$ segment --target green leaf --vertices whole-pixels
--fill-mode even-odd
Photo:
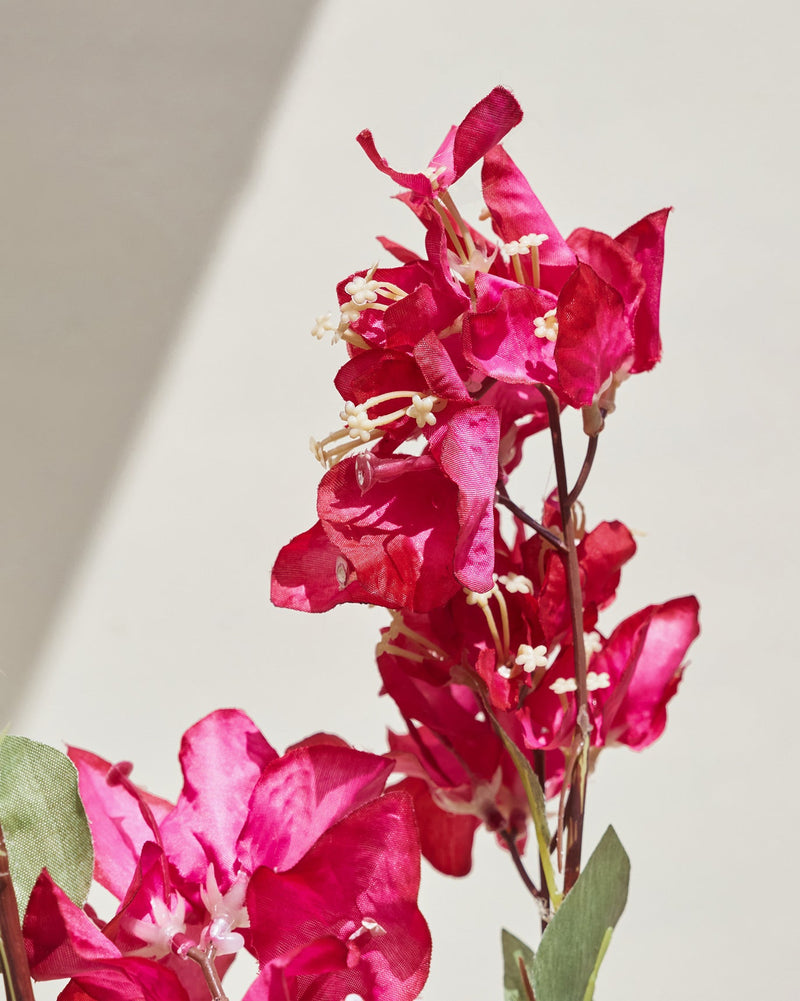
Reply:
[[[0,818],[9,855],[9,867],[22,921],[30,894],[42,868],[46,867],[54,880],[78,906],[84,904],[91,883],[93,866],[92,841],[84,809],[78,793],[77,771],[67,756],[54,748],[22,737],[7,735],[0,738]]]
[[[534,826],[542,869],[550,898],[554,908],[558,908],[561,902],[562,896],[558,889],[550,855],[550,845],[551,835],[546,816],[545,799],[541,784],[529,761],[504,730],[494,715],[487,698],[479,692],[484,710],[512,759],[522,781],[526,794]]]
[[[533,963],[532,978],[536,1001],[592,1001],[594,981],[612,932],[624,908],[627,898],[630,867],[629,859],[613,828],[609,827],[579,877],[545,930]]]
[[[504,962],[504,1001],[533,1001],[530,989],[531,977],[531,971],[534,959],[534,954],[532,950],[508,931],[503,928],[502,933],[502,943]]]

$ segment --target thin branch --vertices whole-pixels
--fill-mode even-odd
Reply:
[[[593,464],[597,449],[599,438],[599,434],[589,438],[587,449],[583,464],[576,481],[572,489],[569,493],[567,500],[571,509],[574,505],[583,489],[587,480]]]
[[[197,946],[193,946],[185,952],[185,956],[197,963],[200,967],[211,995],[212,1001],[229,1001],[222,987],[221,981],[213,962],[215,950],[211,948],[207,951]]]
[[[573,643],[577,704],[576,728],[573,746],[575,753],[573,769],[564,773],[564,782],[578,785],[580,810],[569,825],[564,887],[565,894],[573,886],[579,875],[583,826],[583,810],[585,803],[587,772],[585,756],[579,752],[587,744],[591,729],[588,711],[588,701],[586,655],[583,634],[583,605],[573,519],[563,447],[558,400],[553,391],[545,384],[536,384],[544,398],[548,413],[557,483],[557,492],[565,545],[568,553],[562,555],[566,576]],[[563,816],[558,821],[563,824]]]
[[[0,951],[2,955],[2,973],[8,1001],[34,1001],[34,997],[28,960],[19,920],[18,905],[9,869],[8,854],[2,830],[0,826]]]
[[[556,549],[560,552],[566,554],[567,548],[563,540],[529,515],[509,497],[504,484],[498,483],[497,492],[497,502],[512,511],[523,523],[527,525],[540,535]]]
[[[515,866],[525,886],[537,902],[544,922],[549,915],[549,899],[546,894],[538,889],[531,878],[521,858],[513,835],[506,828],[501,828],[498,832],[507,846]]]

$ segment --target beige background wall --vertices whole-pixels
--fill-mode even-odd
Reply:
[[[498,81],[513,88],[527,114],[508,144],[564,232],[579,224],[617,232],[650,210],[672,203],[664,295],[664,361],[661,368],[624,386],[586,495],[590,521],[619,516],[644,534],[612,620],[642,605],[693,590],[702,598],[704,631],[663,741],[641,756],[620,751],[603,756],[589,796],[590,839],[613,821],[633,859],[632,896],[601,975],[598,997],[624,1001],[795,996],[797,919],[795,753],[797,560],[795,387],[798,370],[796,232],[798,16],[788,4],[588,2],[394,5],[338,0],[306,4],[0,3],[5,25],[0,73],[4,126],[0,393],[3,721],[34,737],[82,744],[109,758],[135,759],[138,779],[162,794],[176,793],[176,751],[181,731],[217,704],[245,706],[277,747],[323,727],[377,750],[392,710],[379,701],[371,651],[382,613],[352,608],[313,618],[277,611],[267,603],[268,569],[280,544],[312,522],[318,469],[306,451],[307,437],[332,428],[338,408],[330,380],[343,355],[307,336],[313,316],[333,306],[335,281],[377,258],[376,232],[418,243],[416,228],[352,140],[361,127],[372,126],[383,152],[402,167],[424,164],[448,126]],[[508,862],[483,836],[471,878],[454,884],[427,873],[424,902],[437,945],[428,999],[500,997],[499,926],[532,938],[535,921]],[[548,466],[533,459],[517,476],[518,494],[536,503]],[[478,183],[466,178],[457,195],[462,208],[477,206]]]

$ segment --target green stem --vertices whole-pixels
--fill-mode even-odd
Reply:
[[[2,954],[2,972],[8,1001],[34,1001],[34,997],[29,966],[19,918],[18,905],[9,869],[8,853],[1,826],[0,829],[0,950]]]

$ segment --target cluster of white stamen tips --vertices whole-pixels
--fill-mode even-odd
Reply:
[[[357,405],[348,401],[339,416],[348,430],[349,437],[364,442],[369,441],[375,429],[375,422],[368,416],[366,407],[363,403]]]
[[[331,343],[334,343],[337,338],[337,326],[329,312],[316,317],[314,326],[311,331],[312,336],[318,340],[322,340],[327,336],[331,336]]]
[[[592,655],[601,651],[603,646],[602,640],[600,636],[597,632],[594,631],[584,635],[584,643],[585,653],[587,661],[592,657]]]
[[[405,412],[406,416],[415,420],[418,428],[424,428],[426,425],[431,426],[436,423],[436,418],[432,411],[434,406],[439,400],[434,396],[421,397],[417,394],[412,395],[412,402]]]
[[[533,594],[533,583],[528,577],[511,572],[507,574],[503,575],[498,578],[499,583],[501,583],[509,593],[514,593]]]
[[[177,896],[174,904],[170,907],[159,897],[152,898],[150,905],[151,920],[129,919],[126,924],[134,935],[148,944],[144,949],[137,950],[136,954],[160,959],[171,952],[173,939],[179,935],[186,935],[186,902],[183,897]]]
[[[525,644],[521,644],[518,649],[517,656],[514,662],[521,667],[524,672],[532,673],[538,668],[546,667],[548,662],[547,649],[546,645],[539,645],[535,647]]]
[[[534,320],[534,333],[536,337],[553,342],[557,339],[558,333],[558,321],[556,317],[556,308],[547,311],[542,317],[536,317]]]
[[[345,287],[345,291],[351,298],[351,302],[357,306],[362,308],[377,301],[378,291],[380,287],[380,283],[373,279],[361,276],[355,276]]]
[[[586,683],[587,685],[587,692],[593,692],[602,689],[609,688],[611,684],[608,672],[602,672],[598,673],[591,671],[587,673]],[[577,681],[573,678],[559,678],[550,685],[550,689],[557,695],[564,695],[577,690]]]
[[[534,247],[538,248],[550,238],[547,234],[529,234],[519,238],[518,244],[526,248]]]
[[[212,864],[208,870],[206,884],[200,891],[203,903],[212,919],[204,932],[204,945],[212,943],[218,955],[230,955],[240,950],[244,945],[244,939],[242,935],[232,930],[237,927],[249,927],[249,917],[245,903],[248,880],[241,875],[224,895],[220,892]]]

